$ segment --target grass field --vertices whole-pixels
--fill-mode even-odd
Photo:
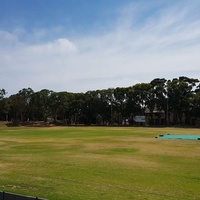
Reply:
[[[141,128],[81,127],[63,127],[41,128],[25,128],[21,127],[15,128],[0,127],[0,190],[10,192],[33,196],[37,196],[51,200],[79,200],[83,199],[90,200],[98,199],[107,200],[133,200],[131,199],[140,200],[189,200],[200,199],[200,141],[196,140],[163,140],[154,138],[159,134],[172,133],[200,135],[200,129],[158,128]]]

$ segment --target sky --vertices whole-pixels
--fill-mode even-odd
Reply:
[[[62,91],[75,92],[84,92],[92,90],[131,86],[137,83],[142,83],[149,82],[155,78],[160,78],[171,79],[183,76],[200,79],[200,0],[58,0],[54,1],[46,0],[0,0],[0,87],[6,90],[8,95],[16,94],[21,89],[31,87],[35,92],[44,89],[52,90],[58,92]]]

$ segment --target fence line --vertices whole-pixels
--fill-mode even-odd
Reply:
[[[4,192],[5,191],[0,191],[0,200],[46,200],[48,199],[44,199],[36,197],[26,196],[12,193]]]

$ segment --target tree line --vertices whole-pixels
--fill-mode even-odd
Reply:
[[[0,120],[5,121],[19,122],[50,121],[57,123],[68,124],[82,124],[89,125],[93,124],[98,125],[116,125],[128,124],[130,125],[134,123],[133,118],[135,116],[145,116],[148,108],[149,118],[148,124],[152,126],[155,122],[152,121],[154,111],[162,112],[164,116],[164,120],[162,120],[161,125],[168,124],[168,123],[175,125],[179,124],[188,125],[192,124],[191,119],[196,119],[200,118],[200,83],[198,79],[182,76],[171,80],[167,80],[163,78],[157,78],[148,83],[139,83],[129,87],[120,87],[101,90],[89,91],[85,93],[73,93],[64,91],[60,92],[55,92],[51,90],[45,89],[35,92],[30,88],[25,88],[19,91],[19,92],[8,97],[5,97],[6,93],[6,89],[0,89]],[[173,117],[169,123],[169,115],[169,114],[173,112]]]

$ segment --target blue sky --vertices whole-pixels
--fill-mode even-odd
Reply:
[[[85,92],[89,90],[101,89],[113,87],[125,87],[133,85],[136,83],[149,82],[157,77],[171,79],[175,77],[184,76],[196,78],[200,78],[200,2],[199,0],[86,0],[58,0],[54,1],[44,0],[0,0],[0,88],[5,88],[9,95],[16,93],[23,88],[31,87],[34,91],[38,91],[42,89],[51,89],[55,91]]]

